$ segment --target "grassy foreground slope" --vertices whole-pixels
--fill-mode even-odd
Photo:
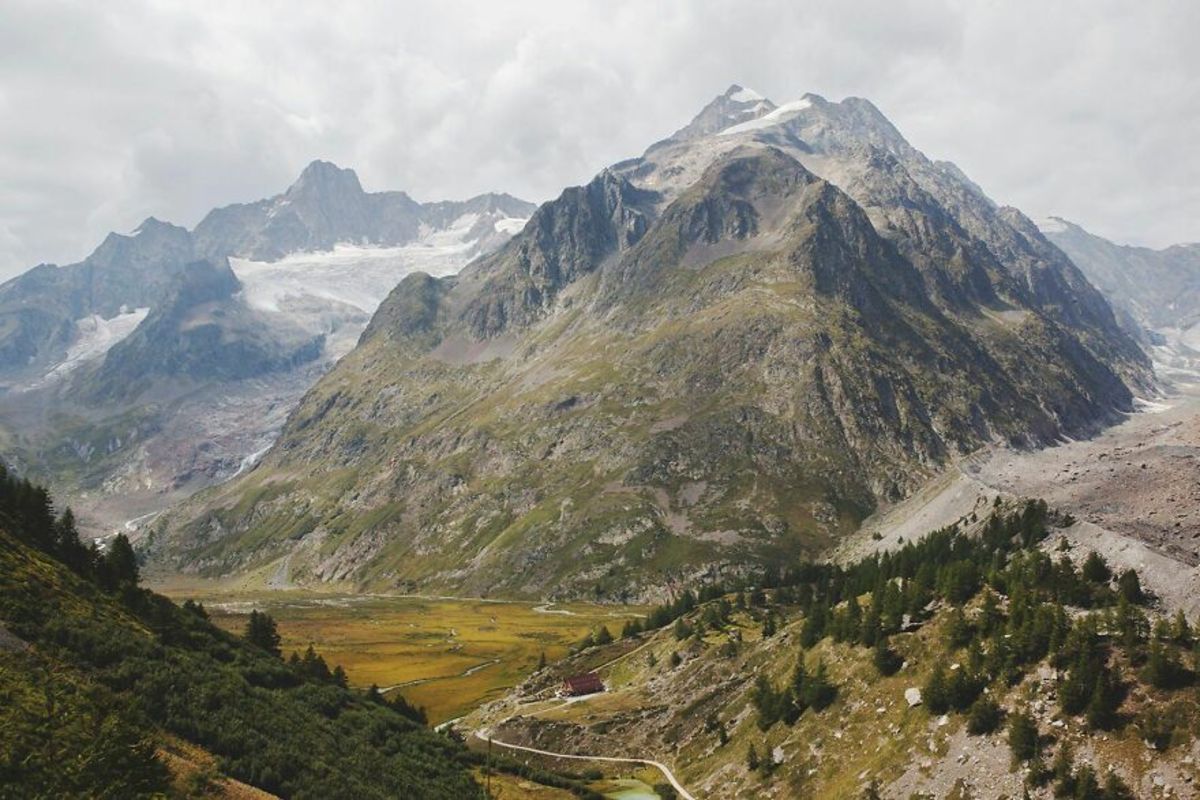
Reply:
[[[74,533],[69,522],[53,518],[45,493],[3,474],[0,491],[0,797],[142,797],[166,794],[194,795],[229,794],[202,773],[184,786],[175,785],[168,767],[190,743],[213,755],[221,773],[280,796],[334,798],[464,798],[478,795],[468,756],[459,745],[413,722],[389,705],[331,683],[309,680],[275,656],[212,625],[198,606],[180,607],[116,574],[110,559],[73,547],[82,575],[60,562],[62,534]]]

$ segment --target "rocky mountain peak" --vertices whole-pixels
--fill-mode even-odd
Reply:
[[[714,134],[731,126],[761,117],[775,110],[775,104],[752,89],[747,89],[737,84],[732,84],[726,91],[709,102],[693,119],[690,123],[674,133],[666,142],[677,142],[698,139]]]
[[[330,162],[315,159],[302,172],[298,178],[289,188],[284,196],[289,199],[296,199],[306,197],[320,197],[341,199],[365,194],[354,170],[347,168],[341,168]]]
[[[162,221],[153,216],[149,216],[132,231],[134,236],[146,234],[151,235],[168,235],[177,234],[181,232],[186,234],[186,229],[169,222]]]

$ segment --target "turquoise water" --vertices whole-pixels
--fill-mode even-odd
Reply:
[[[614,782],[620,787],[603,795],[611,800],[660,800],[659,795],[655,793],[651,787],[641,781],[635,780],[623,780]]]

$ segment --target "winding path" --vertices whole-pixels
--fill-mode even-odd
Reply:
[[[635,764],[652,767],[658,769],[684,800],[696,800],[676,778],[668,767],[660,762],[648,759],[576,755],[559,753],[508,743],[486,736],[485,732],[477,730],[473,735],[479,739],[501,747],[555,758],[577,760],[602,762]]]

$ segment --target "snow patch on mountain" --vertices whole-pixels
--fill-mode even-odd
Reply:
[[[81,366],[102,357],[112,347],[131,334],[146,317],[151,309],[147,307],[125,310],[108,320],[94,314],[75,321],[76,337],[67,350],[63,360],[59,362],[42,377],[22,388],[33,389],[60,380]]]
[[[784,104],[778,107],[769,113],[757,118],[740,123],[720,131],[719,135],[723,136],[734,135],[766,128],[783,123],[812,106],[812,101],[807,98],[804,98]]]
[[[242,300],[253,309],[288,316],[288,320],[312,335],[326,334],[326,354],[336,360],[349,351],[381,302],[404,277],[417,271],[440,277],[456,274],[480,252],[482,239],[497,233],[507,236],[525,226],[527,219],[506,217],[492,218],[471,213],[460,216],[445,229],[424,228],[416,241],[395,248],[346,243],[336,245],[333,250],[295,253],[271,263],[230,257],[230,265],[242,285]]]
[[[471,235],[479,220],[477,214],[465,214],[445,230],[425,230],[416,242],[397,247],[383,247],[345,243],[336,245],[333,250],[295,253],[273,262],[263,262],[231,257],[230,264],[243,287],[243,297],[250,307],[265,311],[282,312],[305,300],[318,300],[351,307],[367,314],[372,314],[390,291],[408,274],[420,270],[436,277],[455,274],[478,253],[479,240]],[[525,219],[504,218],[493,224],[494,229],[506,232],[525,226]]]
[[[1042,233],[1067,233],[1068,227],[1064,221],[1057,217],[1051,216],[1035,220],[1035,223]]]
[[[498,232],[512,236],[520,232],[528,221],[528,218],[504,218],[495,222],[495,228]]]
[[[729,95],[729,99],[734,102],[744,103],[762,100],[766,98],[762,95],[752,89],[743,88],[733,94]]]

